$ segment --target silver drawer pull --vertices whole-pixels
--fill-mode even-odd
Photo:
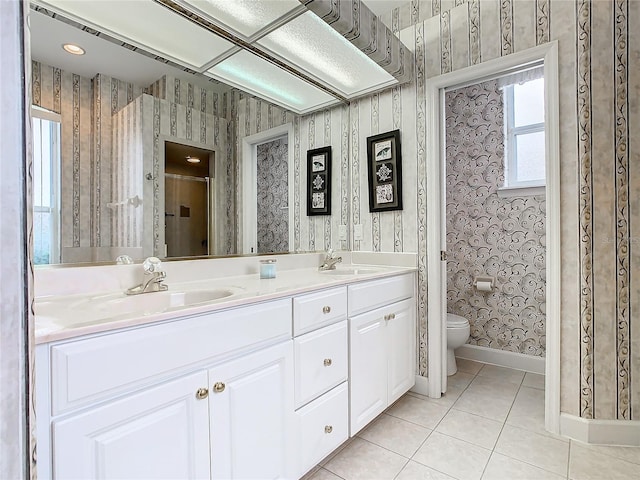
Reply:
[[[330,433],[331,433],[333,429],[331,425],[326,425],[324,429],[325,433],[329,434]]]
[[[384,316],[384,320],[387,321],[394,319],[395,319],[395,313],[391,313]]]
[[[330,313],[331,311],[331,307],[329,306],[324,306],[322,310],[323,313],[326,314]]]
[[[332,359],[328,358],[324,359],[324,363],[323,361],[325,367],[331,366],[332,364]]]

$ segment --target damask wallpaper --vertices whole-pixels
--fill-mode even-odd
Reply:
[[[257,146],[257,253],[289,252],[289,215],[288,210],[289,206],[288,191],[288,142],[282,138]]]
[[[445,99],[446,132],[447,294],[448,311],[469,319],[471,329],[470,344],[539,356],[545,356],[545,196],[535,196],[500,198],[497,191],[504,181],[504,131],[502,91],[494,80],[447,92]],[[489,275],[496,278],[496,288],[491,292],[478,292],[473,284],[475,275]]]

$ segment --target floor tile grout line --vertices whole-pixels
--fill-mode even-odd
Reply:
[[[328,472],[342,480],[346,480],[345,478],[330,470],[325,468],[326,467],[322,467],[317,471],[323,470],[324,470]],[[314,478],[316,474],[317,475],[318,472],[317,472],[314,474]],[[309,480],[313,480],[313,476],[312,478]]]
[[[497,445],[504,430],[507,420],[512,409],[520,389],[520,386],[514,397],[508,412],[503,422],[502,421],[502,426],[494,444],[488,459],[484,467],[480,476],[481,480],[484,475],[489,463],[494,453],[500,453],[495,450]]]
[[[570,441],[569,444],[568,455],[566,473],[566,479],[569,479],[570,477],[570,471],[571,457],[572,441]]]
[[[384,446],[378,444],[365,438],[359,437],[356,434],[356,437],[372,445],[376,446],[396,455],[397,455],[408,460],[412,460],[412,456],[408,457],[404,455],[394,451]],[[427,438],[434,432],[432,431],[431,430],[427,436]],[[421,447],[425,440],[426,441],[426,437],[425,439],[420,445]],[[415,456],[415,451],[414,454]]]
[[[402,467],[398,472],[393,478],[393,480],[396,480],[398,477],[403,471],[412,459],[408,458],[404,465]]]
[[[520,390],[520,387],[515,396],[504,423],[493,450],[494,452],[512,459],[529,465],[553,474],[558,475],[558,473],[543,467],[540,465],[529,462],[525,460],[519,459],[503,453],[495,451],[495,448],[503,432],[505,426],[507,426],[507,421],[512,409],[518,394]],[[516,428],[524,431],[531,434],[536,435],[545,436],[541,434],[513,425],[508,425],[512,428]],[[568,455],[567,460],[567,470],[569,467],[570,455]],[[571,441],[569,442],[569,450],[570,448]],[[551,436],[546,438],[552,438]],[[484,476],[484,470],[483,473]],[[568,479],[568,473],[567,476]]]
[[[427,465],[423,463],[418,460],[412,458],[409,460],[420,465],[428,468],[432,470],[447,476],[455,480],[459,480],[451,474],[449,473],[443,472],[443,471],[433,467],[434,466]]]

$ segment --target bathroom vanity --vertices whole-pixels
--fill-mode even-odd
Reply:
[[[73,478],[299,478],[412,387],[415,380],[415,272],[413,268],[344,266],[331,273],[308,268],[279,273],[280,283],[255,282],[256,275],[234,276],[232,282],[239,294],[135,317],[114,309],[115,321],[81,322],[52,331],[53,318],[39,315],[44,325],[36,349],[39,477],[60,479]],[[185,287],[185,292],[204,291],[205,283]],[[208,291],[221,287],[223,280],[212,281]],[[98,309],[101,300],[95,297],[91,303]],[[151,300],[160,292],[141,295]]]

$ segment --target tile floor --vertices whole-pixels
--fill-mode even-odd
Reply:
[[[306,476],[304,480],[478,480],[482,479],[527,480],[565,479],[576,480],[615,480],[640,479],[640,448],[590,446],[555,436],[544,430],[544,376],[459,359],[457,375],[449,377],[449,390],[441,399],[432,399],[410,392],[399,400],[362,431]]]

